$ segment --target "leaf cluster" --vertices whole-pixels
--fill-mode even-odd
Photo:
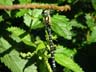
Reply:
[[[43,20],[43,16],[42,15],[43,9],[20,9],[18,10],[10,11],[4,10],[0,11],[0,61],[12,71],[10,72],[52,72],[50,58],[51,57],[49,52],[50,50],[47,39],[48,39],[48,35],[45,30],[46,30]],[[84,68],[78,64],[75,60],[75,55],[79,53],[77,52],[81,49],[86,47],[86,45],[90,45],[94,43],[96,43],[96,0],[82,0],[58,0],[54,1],[50,0],[26,0],[2,0],[1,2],[0,0],[0,4],[5,5],[21,4],[36,3],[49,3],[47,4],[54,3],[58,5],[69,4],[70,4],[72,8],[72,10],[68,12],[60,12],[54,11],[52,15],[51,16],[51,22],[52,36],[54,44],[56,48],[55,53],[55,59],[57,67],[57,72],[86,72],[82,69]]]

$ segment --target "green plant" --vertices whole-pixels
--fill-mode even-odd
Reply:
[[[45,31],[45,27],[43,23],[43,19],[42,14],[43,9],[18,9],[20,10],[15,10],[11,11],[5,10],[0,12],[0,61],[6,65],[12,72],[52,72],[51,65],[49,62],[50,54],[48,54],[48,52],[50,49],[47,41],[48,35]],[[95,10],[96,7],[95,0],[90,1],[92,0],[87,1],[87,0],[82,1],[76,0],[57,0],[56,2],[52,2],[47,0],[46,1],[47,2],[48,1],[48,3],[54,3],[58,5],[62,5],[62,3],[68,3],[73,7],[71,12],[70,10],[69,14],[64,12],[58,12],[56,10],[53,14],[51,18],[52,38],[53,38],[56,49],[55,52],[55,57],[56,63],[63,67],[63,71],[66,72],[84,72],[83,68],[77,63],[75,62],[74,57],[77,53],[79,48],[81,48],[81,49],[85,46],[96,42],[96,14]],[[34,0],[33,1],[29,0],[2,0],[1,2],[0,0],[0,4],[5,5],[12,5],[17,3],[22,4],[26,4],[34,2],[35,3],[39,2],[40,3],[45,3],[45,1],[38,1]],[[82,11],[82,9],[78,8],[77,7],[75,13],[74,11],[77,3],[82,3],[86,9],[88,7],[85,7],[89,4],[90,8],[91,7],[92,11]],[[92,3],[93,7],[92,7],[90,6],[91,4],[89,3]],[[71,42],[68,44],[66,43]],[[62,70],[58,71],[60,72]]]

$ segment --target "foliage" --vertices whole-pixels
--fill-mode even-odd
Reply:
[[[52,72],[51,65],[49,60],[50,58],[50,54],[48,53],[50,49],[47,40],[47,35],[49,34],[45,33],[45,28],[43,22],[43,17],[42,15],[43,9],[20,9],[18,10],[10,11],[4,10],[0,11],[0,61],[6,66],[13,72]],[[10,5],[17,4],[38,3],[46,3],[46,1],[48,1],[48,3],[54,3],[58,5],[66,4],[70,4],[72,8],[71,11],[67,12],[60,12],[54,11],[53,15],[51,17],[52,39],[53,37],[55,48],[56,46],[55,57],[56,63],[58,66],[59,64],[61,68],[59,69],[57,67],[57,71],[69,72],[86,72],[82,69],[84,68],[78,64],[75,60],[74,56],[78,53],[78,49],[82,49],[83,48],[87,45],[91,45],[92,43],[96,43],[96,0],[82,0],[58,0],[54,2],[49,0],[44,1],[45,0],[40,1],[34,0],[2,0],[0,3],[2,5]],[[62,67],[62,70],[59,70],[61,69]],[[81,7],[83,6],[84,8]]]

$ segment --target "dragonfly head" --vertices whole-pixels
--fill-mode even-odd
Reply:
[[[48,17],[50,14],[50,10],[44,10],[43,12],[43,16],[46,17]]]

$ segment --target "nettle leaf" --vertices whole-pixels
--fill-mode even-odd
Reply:
[[[96,26],[94,27],[93,28],[91,34],[87,36],[87,41],[89,44],[93,42],[96,42]]]
[[[35,9],[33,10],[29,10],[29,12],[24,15],[24,22],[26,25],[27,26],[32,29],[35,29],[40,28],[44,26],[41,22],[40,19],[41,13],[42,15],[42,10],[40,9]]]
[[[35,42],[37,45],[37,50],[36,48],[37,51],[42,49],[46,48],[46,47],[43,41],[39,39]]]
[[[20,27],[10,27],[6,29],[13,34],[17,34],[15,35],[18,36],[24,33],[25,31],[24,30],[19,28]]]
[[[25,66],[28,61],[29,60],[21,59],[20,55],[19,57],[19,52],[14,48],[12,48],[11,44],[9,44],[7,40],[5,40],[2,36],[0,39],[0,61],[6,65],[4,66],[6,66],[13,72],[27,72],[25,71],[29,72],[32,71],[33,72],[37,72],[37,68],[34,63],[30,64],[30,66],[25,67]],[[10,48],[11,48],[11,49],[10,50]]]
[[[18,17],[24,16],[24,14],[29,10],[27,9],[20,9],[16,14],[15,16]]]
[[[64,16],[58,15],[54,15],[52,19],[52,30],[58,34],[59,35],[67,39],[71,39],[72,35],[71,28],[72,30],[72,27],[69,22],[68,18],[67,18]]]
[[[92,17],[90,14],[86,14],[85,19],[86,17],[86,23],[90,29],[91,31],[91,32],[87,34],[87,40],[88,44],[93,43],[91,42],[96,42],[96,30],[95,19],[93,18]]]
[[[19,36],[25,33],[25,31],[24,30],[17,27],[10,27],[6,29],[13,34],[11,34],[11,38],[17,42],[20,42],[21,40]]]
[[[24,71],[25,72],[39,72],[37,70],[37,66],[36,68],[35,64],[31,64],[33,65],[27,67]]]
[[[74,19],[70,21],[70,23],[73,27],[82,28],[82,29],[87,28],[85,26],[80,23],[79,23]]]
[[[29,13],[32,13],[32,16],[35,17],[39,18],[42,14],[42,11],[44,10],[40,9],[33,9],[35,10],[31,10],[33,11]]]
[[[10,48],[12,46],[2,37],[0,37],[0,53],[1,53]]]
[[[91,30],[95,25],[94,21],[95,21],[90,14],[86,14],[85,19],[86,17],[86,23],[90,29]]]
[[[24,4],[31,3],[31,0],[19,0],[20,4]]]
[[[0,0],[0,5],[12,5],[13,3],[12,4],[13,0],[2,0],[1,2]]]
[[[91,0],[92,2],[93,7],[96,11],[96,0]]]
[[[64,54],[65,55],[71,58],[74,57],[75,53],[76,55],[76,50],[72,49],[74,50],[70,49],[69,49],[60,45],[59,44],[56,48],[56,53]]]
[[[73,56],[75,52],[71,50],[68,49],[67,51],[67,48],[62,48],[58,50],[57,50],[55,54],[55,59],[57,63],[75,72],[84,72],[80,66],[76,63],[74,61],[71,57],[72,57],[72,54]],[[69,53],[69,54],[68,55],[68,53]]]
[[[69,69],[70,69],[75,72],[84,72],[81,67],[70,58],[63,54],[55,54],[55,59],[57,63]]]
[[[28,61],[28,60],[21,59],[19,55],[19,52],[13,49],[10,53],[5,55],[2,57],[1,58],[1,62],[5,64],[12,72],[23,72],[24,69],[24,72],[28,71],[27,72],[33,71],[31,72],[37,72],[37,66],[36,68],[35,64],[33,64],[25,68],[25,66]]]
[[[0,22],[4,20],[2,16],[0,16]]]
[[[31,40],[31,36],[28,34],[24,36],[21,40],[27,45],[36,47],[36,46]]]
[[[17,42],[21,42],[21,41],[27,45],[36,47],[36,45],[30,40],[32,39],[29,33],[28,35],[25,30],[21,29],[18,27],[10,27],[6,29],[13,34],[10,35],[11,38]]]

